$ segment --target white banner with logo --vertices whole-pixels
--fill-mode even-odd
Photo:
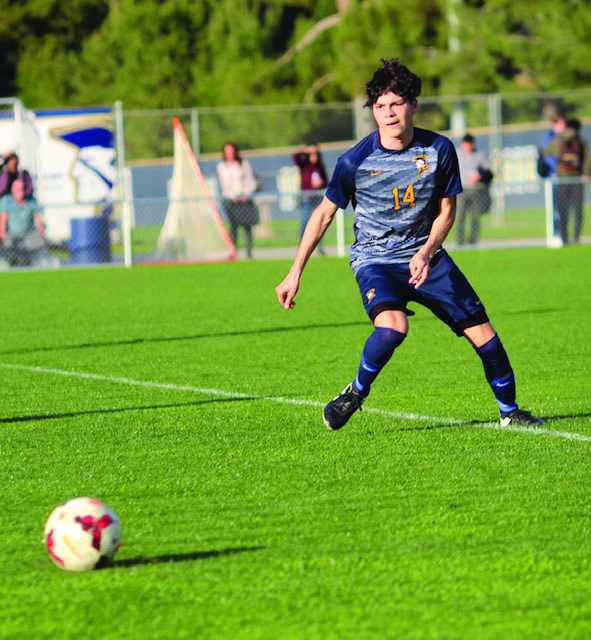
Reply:
[[[53,241],[69,240],[71,219],[111,214],[114,187],[116,178],[116,155],[114,145],[114,123],[112,108],[79,109],[43,110],[34,112],[33,122],[38,134],[38,173],[34,195],[44,208],[44,217],[47,229],[47,236]],[[0,122],[0,153],[4,154],[18,147],[18,142],[14,138],[14,124],[3,118]],[[20,169],[28,169],[21,162]]]

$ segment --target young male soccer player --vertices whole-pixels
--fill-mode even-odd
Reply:
[[[338,208],[345,208],[351,201],[355,210],[355,241],[351,249],[350,262],[358,283],[366,311],[374,326],[363,350],[357,377],[341,393],[325,406],[323,420],[331,430],[340,429],[363,403],[373,382],[405,338],[409,328],[407,304],[413,300],[427,307],[459,336],[465,336],[482,360],[486,377],[498,402],[502,424],[544,424],[543,420],[518,407],[513,370],[501,341],[490,323],[483,305],[463,274],[441,246],[454,223],[457,194],[462,191],[456,154],[451,141],[435,132],[413,127],[422,81],[396,59],[385,60],[366,85],[367,105],[371,108],[379,128],[340,157],[325,196],[313,213],[306,228],[293,264],[287,276],[276,288],[277,300],[286,310],[293,307],[302,272],[310,256],[330,224]]]

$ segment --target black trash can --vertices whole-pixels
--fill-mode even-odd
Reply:
[[[71,225],[70,252],[70,264],[79,264],[106,263],[111,262],[111,251],[109,227],[109,219],[106,217],[91,217],[87,218],[71,218]]]

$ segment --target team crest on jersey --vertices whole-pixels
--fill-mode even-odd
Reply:
[[[371,302],[376,295],[375,290],[375,288],[372,288],[365,293],[368,303],[372,303]]]
[[[426,155],[422,154],[413,157],[417,170],[417,177],[425,172],[430,170],[428,163],[428,159]]]

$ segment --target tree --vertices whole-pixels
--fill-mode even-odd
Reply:
[[[513,91],[544,91],[588,86],[591,81],[591,70],[588,39],[591,30],[591,14],[589,2],[585,0],[566,0],[560,4],[560,13],[565,19],[557,18],[557,4],[551,0],[516,2],[509,0],[488,0],[484,2],[466,0],[459,6],[461,47],[458,53],[450,58],[446,70],[446,79],[441,88],[443,92],[454,93]]]
[[[67,3],[56,0],[23,0],[17,4],[10,0],[0,0],[0,96],[19,95],[28,102],[38,104],[62,104],[67,97],[67,90],[62,90],[67,84],[71,66],[82,49],[86,38],[101,25],[108,14],[109,5],[108,0],[71,0]]]
[[[450,50],[449,0],[416,0],[403,6],[396,0],[204,0],[23,0],[18,4],[10,0],[0,0],[0,89],[5,96],[18,93],[29,106],[101,104],[121,99],[127,108],[234,105],[281,102],[344,101],[362,93],[364,84],[382,57],[399,57],[423,78],[423,95],[482,93],[499,91],[565,89],[588,85],[591,80],[588,40],[591,24],[588,0],[564,0],[559,10],[570,19],[557,21],[555,0],[454,0],[459,50]]]

